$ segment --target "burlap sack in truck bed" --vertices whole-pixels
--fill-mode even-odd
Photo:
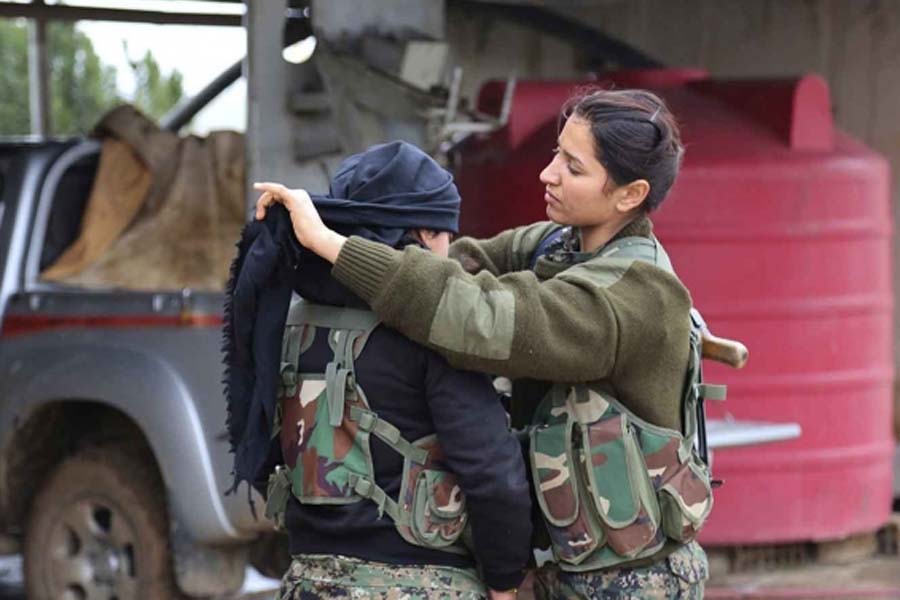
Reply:
[[[204,138],[193,136],[180,137],[159,127],[132,107],[123,106],[113,110],[102,119],[95,132],[103,141],[100,161],[77,239],[41,275],[45,280],[86,287],[112,287],[136,290],[169,290],[185,288],[212,291],[224,290],[244,217],[244,180],[245,164],[243,135],[235,132],[215,132]]]

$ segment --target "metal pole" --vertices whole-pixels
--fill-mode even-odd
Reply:
[[[164,129],[175,132],[179,130],[186,124],[215,97],[241,77],[244,58],[235,63],[195,95],[182,104],[177,106],[160,120],[160,126]]]
[[[31,131],[33,135],[44,137],[48,135],[51,130],[50,117],[48,107],[48,80],[49,76],[46,47],[46,22],[42,16],[28,20],[28,33],[29,47],[28,51],[29,79],[29,100]],[[43,0],[34,0],[34,5],[43,7]]]
[[[188,13],[142,10],[80,7],[57,4],[48,7],[41,2],[24,4],[0,2],[0,17],[8,18],[21,17],[32,19],[42,18],[63,21],[93,20],[163,24],[189,24],[219,26],[240,26],[242,16],[230,14]]]
[[[652,68],[665,66],[657,60],[639,51],[620,40],[601,31],[555,11],[551,7],[557,3],[549,2],[514,5],[503,1],[475,0],[449,0],[453,5],[461,7],[470,14],[482,14],[494,16],[507,21],[521,24],[558,38],[587,50],[591,56],[613,60],[621,66],[633,68]]]

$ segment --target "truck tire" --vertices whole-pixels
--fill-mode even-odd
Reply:
[[[249,563],[263,576],[280,580],[289,568],[292,560],[289,549],[289,543],[287,535],[281,532],[273,532],[262,535],[251,544],[249,552]]]
[[[169,600],[182,597],[175,584],[169,543],[164,488],[149,452],[141,452],[118,445],[108,445],[84,450],[60,463],[40,487],[32,504],[26,526],[24,549],[25,584],[28,598],[42,599]]]

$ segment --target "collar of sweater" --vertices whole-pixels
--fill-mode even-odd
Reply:
[[[652,222],[647,214],[643,212],[627,224],[616,234],[611,238],[607,245],[612,242],[627,237],[640,237],[651,238],[653,233],[653,226]]]
[[[580,252],[580,238],[577,227],[567,227],[562,234],[562,248],[567,264],[574,264],[586,261],[598,255],[611,243],[627,237],[639,237],[652,238],[653,228],[652,222],[646,213],[641,213],[616,233],[606,244],[595,250],[588,252]]]
[[[574,265],[588,261],[596,257],[606,248],[608,244],[626,237],[644,237],[651,238],[653,229],[652,223],[646,214],[641,214],[626,225],[602,247],[592,252],[579,252],[579,238],[577,229],[570,227],[564,228],[559,238],[550,245],[545,253],[534,263],[533,270],[540,280],[546,280],[552,278]]]

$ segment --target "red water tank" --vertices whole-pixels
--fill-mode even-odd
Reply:
[[[752,351],[748,368],[739,372],[708,363],[707,380],[729,384],[729,400],[709,408],[710,417],[800,423],[803,433],[799,439],[752,447],[719,450],[714,456],[715,475],[727,482],[716,491],[716,506],[701,538],[706,544],[723,545],[833,539],[878,528],[890,518],[892,490],[892,337],[891,224],[888,165],[882,157],[834,129],[827,85],[816,76],[780,81],[717,81],[694,69],[615,73],[599,83],[652,89],[665,98],[681,124],[687,152],[682,172],[668,199],[653,217],[657,232],[700,310],[716,333],[744,341]],[[538,176],[555,146],[558,107],[581,82],[519,82],[515,92],[509,125],[495,134],[468,141],[457,155],[456,176],[463,198],[463,233],[486,236],[508,227],[545,219],[543,192]],[[480,109],[497,112],[503,85],[489,82],[481,91]]]

